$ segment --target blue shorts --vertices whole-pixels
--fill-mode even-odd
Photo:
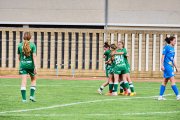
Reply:
[[[164,73],[164,75],[163,73],[164,78],[170,78],[176,75],[174,73],[174,68],[172,66],[168,65],[163,67],[165,68]]]

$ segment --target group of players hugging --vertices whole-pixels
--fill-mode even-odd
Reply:
[[[104,46],[104,50],[105,68],[106,73],[107,81],[101,85],[101,87],[97,90],[99,94],[103,94],[103,90],[108,84],[109,86],[109,92],[105,94],[109,96],[125,95],[126,96],[132,96],[136,95],[136,92],[134,91],[134,87],[130,77],[130,65],[128,62],[128,54],[126,48],[124,48],[124,43],[121,41],[119,41],[117,45],[117,46],[114,44],[110,44],[109,46],[108,42],[105,42],[103,48]],[[118,93],[118,83],[120,83],[120,90]]]

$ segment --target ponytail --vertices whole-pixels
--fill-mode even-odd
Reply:
[[[30,46],[30,42],[31,36],[30,32],[25,32],[24,35],[23,50],[23,52],[26,57],[30,56],[31,51]]]
[[[167,44],[171,44],[169,43],[175,39],[175,37],[173,36],[169,36],[171,37],[166,37],[165,40]]]
[[[106,48],[110,48],[110,46],[107,41],[106,43],[105,41],[104,46]]]

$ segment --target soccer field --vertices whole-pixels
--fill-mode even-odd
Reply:
[[[37,102],[33,103],[29,101],[26,103],[21,103],[20,88],[21,79],[2,79],[1,77],[0,82],[0,120],[6,120],[10,119],[15,120],[31,120],[35,118],[37,120],[180,120],[180,101],[177,101],[173,92],[171,89],[170,84],[168,84],[165,94],[167,99],[166,101],[159,101],[155,100],[159,92],[160,82],[134,82],[135,88],[137,95],[132,97],[128,96],[111,96],[99,95],[96,91],[98,88],[104,81],[100,80],[58,80],[38,79],[37,84],[36,98]],[[29,80],[28,82],[27,93],[27,97],[29,97]],[[108,92],[108,87],[106,87],[104,93]],[[176,84],[180,89],[180,82]]]

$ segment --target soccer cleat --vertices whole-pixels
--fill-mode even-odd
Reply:
[[[30,101],[35,102],[36,102],[35,98],[31,96],[30,97]]]
[[[23,104],[24,103],[28,102],[26,100],[22,100]]]
[[[136,94],[137,93],[133,92],[128,95],[130,96],[135,96]]]
[[[101,95],[103,94],[103,93],[101,89],[100,88],[96,91]]]
[[[160,101],[166,100],[167,99],[162,96],[159,96],[158,99]]]
[[[130,96],[131,92],[130,94],[128,91],[125,91],[124,94],[124,96]]]
[[[180,100],[180,95],[177,95],[176,99],[179,100]]]
[[[118,95],[124,95],[124,92],[119,92]]]
[[[112,96],[118,96],[117,92],[112,92]]]
[[[112,93],[109,92],[104,95],[108,96],[112,96]]]

